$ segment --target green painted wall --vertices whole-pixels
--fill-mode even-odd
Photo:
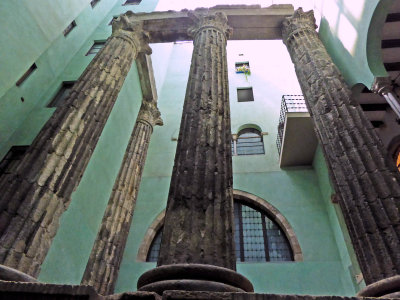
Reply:
[[[357,283],[355,276],[362,274],[356,258],[354,250],[352,246],[350,238],[339,204],[332,203],[331,198],[335,193],[332,187],[329,176],[327,165],[326,165],[321,146],[318,146],[313,163],[313,167],[316,173],[323,201],[326,208],[333,232],[336,244],[338,245],[339,253],[344,269],[349,270],[341,280],[347,282],[352,282],[355,292],[366,286],[364,280],[358,281]]]
[[[281,41],[228,42],[228,64],[232,125],[232,132],[236,133],[246,124],[257,125],[267,134],[263,136],[266,155],[242,156],[233,157],[234,188],[254,194],[266,200],[277,208],[288,220],[297,235],[304,257],[304,262],[270,263],[241,263],[237,265],[238,271],[249,278],[255,286],[256,292],[301,294],[317,294],[354,295],[355,291],[348,270],[342,260],[341,253],[347,251],[344,241],[337,246],[335,231],[340,230],[336,223],[332,223],[321,190],[317,172],[311,166],[291,168],[284,170],[280,169],[276,141],[277,130],[282,94],[298,94],[300,91],[289,56]],[[138,277],[146,270],[153,268],[156,264],[137,261],[138,250],[147,229],[165,207],[168,194],[182,109],[192,52],[192,42],[173,45],[172,53],[168,52],[169,60],[159,61],[154,66],[157,78],[158,69],[163,70],[167,69],[163,83],[158,85],[159,93],[159,107],[166,125],[155,129],[150,145],[133,221],[120,271],[116,292],[135,290]],[[237,102],[237,87],[253,86],[255,102]],[[249,61],[252,74],[246,79],[244,75],[235,73],[234,64],[239,61]],[[153,51],[153,56],[159,57],[172,47],[168,45],[158,45]]]
[[[86,266],[95,239],[117,175],[140,107],[142,97],[136,65],[134,64],[130,70],[90,161],[77,189],[72,195],[71,203],[68,209],[62,216],[59,229],[44,263],[39,278],[42,282],[58,283],[79,284]],[[94,33],[89,37],[66,69],[63,75],[69,78],[77,78],[83,71],[85,67],[94,56],[84,56],[92,45],[94,40],[105,40],[111,33],[111,28],[108,24],[112,17],[128,10],[141,11],[153,10],[158,1],[146,1],[143,5],[127,6],[121,6],[125,1],[120,0],[108,13]]]
[[[116,2],[116,0],[101,1],[92,9],[88,1],[73,0],[57,1],[42,0],[34,1],[17,1],[6,0],[0,2],[0,25],[2,29],[0,33],[0,65],[8,72],[0,72],[0,119],[3,123],[0,127],[0,158],[2,158],[12,145],[29,145],[55,109],[45,107],[51,100],[61,85],[62,81],[75,80],[79,77],[80,72],[64,71],[73,59],[84,44]],[[34,62],[38,68],[18,88],[15,83]],[[77,25],[65,38],[62,32],[66,26],[75,19]],[[89,61],[89,57],[85,62],[80,61],[76,68],[81,71]],[[22,96],[25,102],[20,101]]]
[[[333,60],[340,70],[350,87],[358,83],[362,83],[370,89],[372,85],[375,76],[388,76],[383,66],[380,47],[380,36],[384,18],[393,0],[363,0],[355,1],[333,0],[324,0],[322,6],[322,16],[319,32],[320,37],[327,49]],[[379,3],[378,11],[376,10]]]
[[[246,125],[258,125],[264,133],[265,155],[233,157],[234,188],[257,195],[275,206],[287,219],[295,231],[304,255],[304,262],[272,263],[239,263],[237,269],[252,281],[257,292],[277,293],[354,295],[358,288],[351,276],[359,272],[338,208],[330,202],[331,189],[325,163],[319,148],[312,166],[280,169],[275,142],[282,94],[301,94],[287,51],[281,41],[247,41],[243,42],[229,42],[228,53],[232,125],[232,133],[236,133]],[[0,157],[4,155],[12,145],[30,144],[54,110],[46,107],[64,81],[76,80],[93,57],[85,55],[95,40],[105,40],[111,33],[109,22],[113,17],[128,10],[138,11],[152,11],[159,0],[147,0],[137,6],[122,6],[123,0],[102,0],[92,9],[88,1],[67,0],[51,1],[16,1],[7,0],[0,2],[0,23],[5,30],[0,33],[1,47],[0,62],[10,73],[0,72]],[[40,273],[39,280],[45,282],[79,284],[94,241],[140,105],[141,95],[137,71],[135,64],[128,76],[79,186],[74,193],[68,210],[61,218],[60,227]],[[153,63],[159,98],[159,106],[165,125],[154,129],[132,225],[115,292],[136,289],[137,278],[146,270],[153,268],[156,264],[137,261],[138,249],[147,229],[166,204],[192,50],[192,43],[153,44]],[[340,4],[338,18],[322,19],[320,36],[349,83],[362,82],[368,86],[373,76],[369,68],[365,66],[368,26],[378,0],[365,1],[359,20],[355,15],[356,7],[341,0],[329,1]],[[359,31],[352,53],[344,47],[351,48],[352,42],[342,42],[338,39],[342,24],[349,24]],[[255,102],[237,103],[236,88],[253,86]],[[247,79],[234,71],[234,64],[239,61],[249,61],[252,73]],[[15,87],[15,82],[34,61],[39,68],[19,87]],[[62,31],[75,18],[78,26],[66,37],[62,36]]]

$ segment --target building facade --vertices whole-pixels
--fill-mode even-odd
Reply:
[[[266,40],[231,37],[225,48],[216,42],[222,31],[229,39],[229,29],[212,23],[216,36],[205,38],[206,52],[197,52],[197,30],[193,37],[195,44],[182,36],[172,42],[167,35],[146,34],[143,22],[132,22],[136,17],[126,11],[152,13],[159,1],[127,1],[123,0],[71,1],[16,4],[8,1],[0,4],[4,31],[0,33],[3,49],[0,94],[2,198],[0,253],[3,264],[50,284],[92,285],[100,295],[136,290],[142,274],[156,267],[164,221],[177,220],[165,213],[171,186],[180,186],[195,199],[207,198],[202,191],[221,179],[217,162],[222,148],[213,152],[208,149],[212,141],[219,141],[221,125],[228,128],[229,155],[232,159],[233,185],[227,175],[227,184],[233,195],[233,222],[228,230],[234,237],[234,254],[236,270],[250,281],[256,293],[353,296],[367,285],[398,275],[399,259],[398,176],[394,167],[399,164],[400,143],[398,87],[400,68],[398,59],[400,12],[398,1],[359,1],[358,5],[331,0],[322,1],[315,6],[321,16],[317,41],[310,14],[298,12],[297,19],[289,19],[294,12],[291,6],[273,6],[270,13],[290,20],[282,25],[283,32]],[[217,115],[206,115],[208,107],[184,104],[208,87],[195,88],[208,79],[211,83],[208,99],[224,97],[229,101],[224,124]],[[207,258],[207,254],[195,258],[191,243],[161,257],[159,263],[171,259],[191,263]],[[181,226],[189,236],[205,235],[194,217],[168,226],[170,243]],[[216,266],[227,250],[219,254],[220,242],[217,237],[205,245],[215,252]],[[180,177],[176,177],[179,159],[178,143],[187,155]],[[185,173],[197,168],[205,180],[185,180]],[[185,120],[199,116],[199,122],[184,129]],[[229,10],[259,10],[255,7],[224,7]],[[200,201],[195,211],[208,210]],[[196,70],[193,53],[201,57]],[[257,27],[248,16],[248,27]],[[328,80],[320,84],[316,74]],[[185,148],[185,140],[195,148]],[[167,249],[167,237],[161,247]],[[341,73],[331,70],[334,64]],[[218,48],[222,56],[214,56]]]

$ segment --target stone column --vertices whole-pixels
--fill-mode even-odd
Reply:
[[[340,197],[339,201],[363,275],[367,284],[399,274],[400,270],[400,219],[398,206],[400,199],[399,173],[395,168],[393,162],[385,161],[385,151],[383,145],[374,131],[372,125],[363,112],[359,104],[351,100],[351,92],[341,75],[329,56],[316,31],[315,21],[312,11],[305,13],[299,8],[292,17],[287,18],[283,23],[283,40],[287,47],[293,61],[299,82],[303,91],[309,111],[314,123],[316,133],[323,149],[335,190]]]
[[[135,206],[143,169],[152,132],[155,125],[162,125],[162,121],[155,101],[149,101],[144,99],[125,153],[119,173],[117,177],[103,218],[102,223],[85,270],[81,284],[93,286],[98,293],[104,295],[112,294],[115,286],[129,231]]]
[[[165,290],[175,289],[184,290],[251,291],[252,287],[249,281],[234,271],[236,267],[236,263],[233,239],[233,204],[232,181],[231,137],[226,50],[227,38],[230,32],[226,16],[220,13],[202,15],[199,11],[189,13],[195,24],[189,31],[194,40],[194,46],[177,147],[167,206],[158,267],[143,274],[137,283],[140,290],[154,291],[161,294]]]
[[[35,139],[13,174],[4,177],[0,183],[0,262],[7,266],[14,268],[36,277],[58,228],[60,216],[68,207],[71,195],[78,185],[128,72],[139,51],[151,52],[140,23],[129,23],[129,17],[134,13],[128,12],[113,22],[113,32],[105,46],[95,57],[75,84],[65,104],[57,109]]]
[[[384,97],[394,112],[397,116],[398,119],[400,119],[400,103],[398,97],[394,92],[392,81],[391,81],[390,77],[376,77],[372,89],[372,91]]]

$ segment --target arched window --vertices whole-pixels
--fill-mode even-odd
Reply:
[[[161,242],[163,227],[161,227],[157,232],[153,240],[148,253],[147,256],[146,261],[151,262],[156,262],[158,258],[161,244]]]
[[[244,204],[242,202],[235,200],[234,207],[234,233],[236,260],[239,262],[254,262],[277,261],[293,261],[293,256],[291,247],[285,235],[279,225],[270,218],[262,211]],[[149,249],[146,261],[151,262],[157,261],[159,253],[163,227],[161,227],[155,236]]]
[[[257,129],[251,128],[246,128],[238,132],[237,139],[232,141],[232,155],[248,155],[265,154],[263,141],[261,133]]]

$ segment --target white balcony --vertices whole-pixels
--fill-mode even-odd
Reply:
[[[309,114],[302,95],[283,95],[282,100],[280,118],[278,128],[277,145],[280,156],[280,167],[285,167],[311,165],[312,164],[316,148],[318,143],[314,130],[311,118]]]

